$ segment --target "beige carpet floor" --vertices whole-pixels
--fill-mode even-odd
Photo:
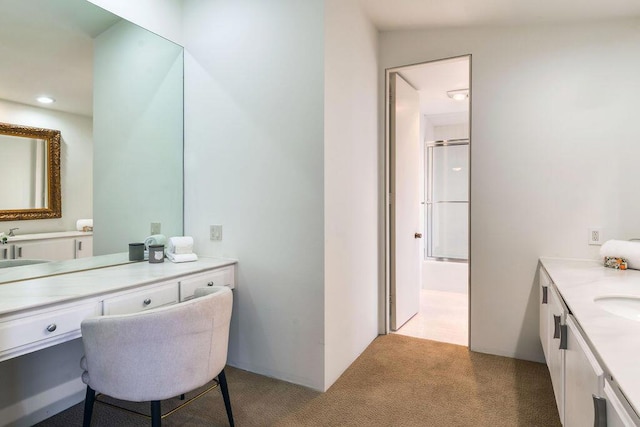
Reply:
[[[378,337],[326,393],[315,392],[306,388],[233,368],[226,369],[236,426],[534,426],[552,427],[560,426],[547,367],[542,364],[470,352],[466,347],[392,334]],[[216,389],[163,421],[163,426],[228,426],[220,392]],[[93,426],[137,426],[150,425],[149,421],[96,403]],[[43,427],[82,425],[82,403],[39,424]],[[163,408],[169,408],[174,402],[163,402]]]

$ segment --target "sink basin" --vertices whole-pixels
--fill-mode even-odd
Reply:
[[[20,266],[36,264],[44,263],[48,262],[47,260],[27,259],[13,259],[11,260],[1,260],[0,263],[0,268],[4,268]]]
[[[629,319],[637,321],[640,321],[640,297],[612,296],[596,297],[594,301],[599,307],[612,314]]]

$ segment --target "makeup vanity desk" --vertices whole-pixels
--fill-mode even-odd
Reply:
[[[235,288],[237,260],[217,258],[201,258],[196,262],[174,263],[167,260],[163,263],[151,264],[145,261],[72,272],[54,273],[55,275],[0,284],[0,362],[78,338],[80,334],[80,324],[83,319],[97,315],[132,313],[180,302],[192,298],[196,287],[220,285]]]

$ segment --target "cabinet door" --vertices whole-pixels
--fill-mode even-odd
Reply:
[[[549,325],[550,327],[549,318],[549,313],[548,294],[551,281],[543,267],[540,267],[539,272],[539,334],[544,354],[545,360],[549,363],[549,356],[548,351],[550,339]]]
[[[548,292],[549,310],[548,314],[549,328],[549,334],[550,338],[548,351],[549,355],[547,362],[549,369],[557,405],[561,422],[564,424],[564,386],[565,352],[562,348],[563,340],[563,331],[566,327],[565,323],[566,313],[563,302],[554,287],[550,286]]]
[[[92,236],[85,236],[83,237],[79,237],[75,239],[75,258],[80,258],[91,257],[93,249],[92,240]]]
[[[606,427],[634,427],[640,425],[640,418],[635,414],[630,406],[622,396],[619,397],[614,389],[615,385],[613,386],[606,380],[604,386],[604,396],[606,400]]]
[[[578,427],[600,425],[595,422],[594,398],[602,398],[604,385],[604,373],[583,337],[581,332],[572,315],[568,315],[566,320],[567,328],[567,348],[565,352],[565,380],[564,427]]]
[[[75,258],[75,240],[72,238],[57,239],[37,240],[25,242],[20,242],[15,244],[14,255],[16,259],[24,259],[59,260],[67,260]]]

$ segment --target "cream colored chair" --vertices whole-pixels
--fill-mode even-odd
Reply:
[[[230,322],[232,307],[232,291],[225,287],[208,287],[196,289],[196,298],[178,304],[126,315],[112,315],[89,318],[82,322],[81,328],[85,354],[80,363],[84,371],[82,379],[87,386],[83,426],[90,427],[96,392],[122,400],[138,402],[151,402],[152,426],[161,426],[161,400],[181,395],[207,384],[217,377],[222,393],[230,426],[234,425],[224,368],[226,363]]]

